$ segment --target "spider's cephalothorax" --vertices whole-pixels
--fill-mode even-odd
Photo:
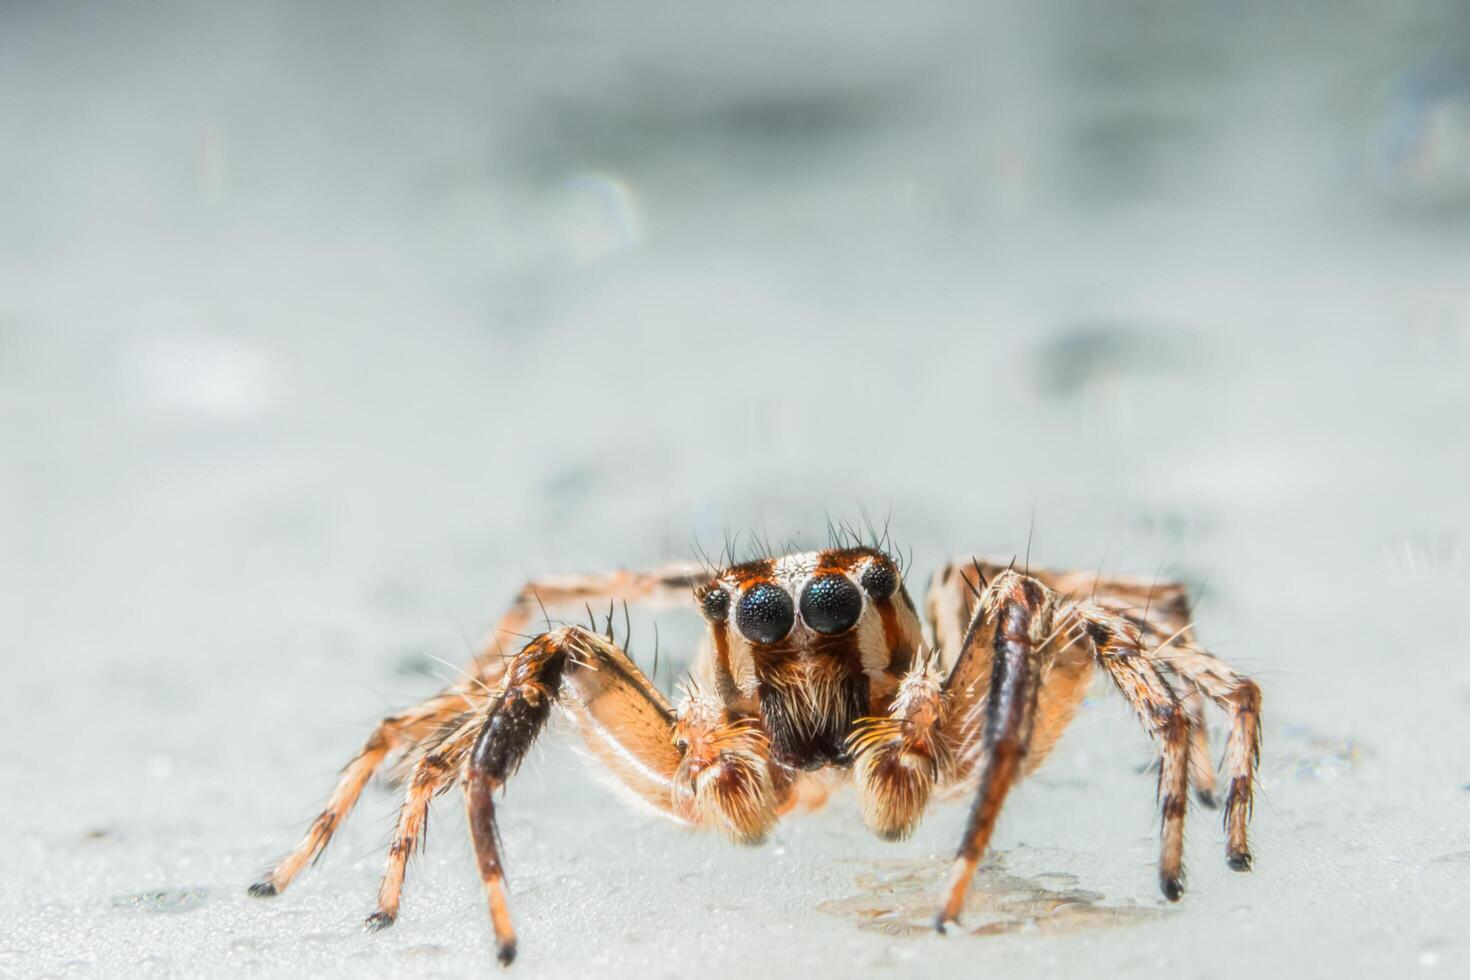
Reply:
[[[1259,743],[1260,692],[1254,683],[1195,644],[1184,587],[1088,573],[1016,572],[1012,566],[967,557],[944,564],[932,577],[926,598],[927,638],[897,562],[878,548],[846,547],[739,563],[716,572],[680,564],[652,572],[546,578],[526,585],[464,681],[378,726],[299,845],[250,891],[274,896],[322,849],[388,754],[402,751],[409,779],[371,927],[384,928],[396,919],[407,859],[422,836],[431,798],[459,780],[502,964],[516,955],[500,856],[494,797],[516,769],[557,704],[567,711],[595,759],[637,798],[683,824],[717,828],[739,843],[760,843],[782,814],[824,801],[829,783],[815,769],[851,774],[867,825],[883,839],[898,840],[913,832],[933,797],[969,793],[974,801],[935,926],[955,920],[1010,786],[1045,760],[1099,669],[1118,687],[1160,747],[1159,794],[1163,816],[1160,887],[1171,901],[1183,895],[1183,824],[1191,782],[1201,802],[1214,807],[1216,780],[1204,718],[1206,701],[1226,711],[1230,724],[1225,756],[1227,861],[1237,871],[1251,868],[1247,829]],[[672,705],[608,635],[574,625],[546,631],[507,658],[500,648],[547,609],[569,610],[609,600],[663,608],[689,603],[691,594],[709,629],[693,681]]]

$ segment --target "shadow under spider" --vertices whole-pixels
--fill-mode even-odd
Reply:
[[[998,935],[1025,930],[1048,933],[1132,925],[1161,918],[1168,911],[1159,906],[1130,902],[1108,903],[1104,895],[1072,887],[1077,879],[1064,873],[1049,873],[1028,879],[1009,874],[997,854],[980,866],[965,902],[960,923],[949,930],[974,935]],[[891,936],[932,936],[936,904],[952,863],[944,859],[923,861],[892,860],[866,863],[870,868],[854,876],[860,894],[819,904],[819,911],[854,920],[858,928]]]

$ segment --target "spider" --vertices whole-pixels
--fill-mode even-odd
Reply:
[[[926,597],[927,636],[897,560],[879,547],[846,546],[730,564],[717,572],[689,563],[654,570],[539,579],[523,588],[462,681],[378,725],[342,774],[328,802],[295,848],[248,891],[258,897],[277,895],[324,849],[376,769],[393,753],[402,753],[406,787],[375,909],[365,924],[373,931],[392,925],[398,914],[407,861],[424,833],[431,799],[459,782],[500,963],[511,964],[517,945],[508,907],[495,802],[558,704],[568,713],[591,754],[636,799],[686,826],[715,828],[740,844],[760,844],[783,814],[824,801],[835,770],[853,780],[867,827],[887,841],[906,839],[934,799],[972,793],[973,803],[934,922],[938,931],[955,922],[1010,787],[1043,762],[1075,713],[1097,668],[1115,684],[1159,747],[1158,792],[1162,815],[1159,887],[1170,902],[1183,897],[1183,828],[1191,782],[1204,806],[1216,806],[1216,780],[1204,715],[1207,700],[1228,714],[1225,817],[1227,863],[1240,872],[1253,864],[1247,834],[1260,741],[1260,690],[1254,682],[1196,645],[1184,586],[1079,571],[1049,572],[967,557],[946,562],[933,574]],[[670,609],[692,599],[708,625],[696,672],[672,705],[607,632],[574,625],[552,629],[548,612],[604,601]],[[523,635],[540,612],[549,627],[508,658],[499,653],[500,638]]]

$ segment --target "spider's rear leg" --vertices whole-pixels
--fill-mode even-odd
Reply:
[[[1260,715],[1261,693],[1256,683],[1198,646],[1192,629],[1190,607],[1185,587],[1177,583],[1146,583],[1141,580],[1105,578],[1096,582],[1097,604],[1124,616],[1141,631],[1145,653],[1167,676],[1176,678],[1192,723],[1191,771],[1202,803],[1215,806],[1215,771],[1204,721],[1203,703],[1207,698],[1223,710],[1231,720],[1223,766],[1229,783],[1225,804],[1228,864],[1235,870],[1249,871],[1252,861],[1247,832],[1260,747]]]
[[[766,836],[780,800],[763,734],[747,720],[731,719],[694,691],[681,718],[617,645],[578,626],[546,633],[530,642],[508,665],[503,690],[488,708],[462,770],[468,820],[497,945],[497,958],[506,965],[515,957],[515,933],[509,915],[494,798],[519,765],[542,728],[554,702],[561,697],[593,755],[640,799],[681,822],[714,824],[739,841],[754,842]]]
[[[1230,729],[1227,739],[1224,767],[1229,784],[1225,805],[1227,863],[1235,871],[1249,871],[1254,863],[1248,837],[1248,825],[1252,810],[1254,781],[1260,753],[1261,691],[1255,682],[1212,655],[1190,643],[1177,643],[1146,652],[1152,660],[1212,700],[1230,716]]]
[[[531,580],[522,587],[483,645],[476,662],[480,679],[491,684],[497,681],[511,657],[506,649],[516,649],[530,638],[527,634],[548,617],[570,617],[580,620],[588,607],[600,613],[607,603],[621,603],[647,609],[673,609],[689,607],[693,590],[708,580],[709,572],[703,566],[688,562],[670,562],[646,571],[617,570],[605,573],[548,575]]]
[[[672,563],[647,572],[618,571],[599,575],[562,575],[534,580],[521,589],[474,660],[473,670],[441,693],[404,712],[380,721],[358,754],[346,766],[325,806],[294,849],[278,862],[268,874],[248,888],[251,896],[269,897],[283,892],[306,865],[318,858],[355,805],[368,781],[390,755],[438,733],[483,690],[498,683],[510,659],[503,651],[503,645],[521,635],[529,624],[546,613],[580,613],[586,604],[619,600],[658,608],[688,601],[692,589],[706,577],[702,567],[688,563]]]
[[[1073,606],[1078,628],[1095,649],[1099,662],[1136,712],[1142,724],[1161,745],[1158,793],[1162,811],[1161,853],[1159,871],[1161,890],[1170,901],[1179,901],[1184,891],[1182,860],[1184,822],[1187,809],[1191,744],[1190,714],[1158,667],[1148,658],[1141,632],[1131,622],[1089,604]]]
[[[1214,762],[1212,758],[1209,734],[1204,710],[1205,696],[1192,685],[1187,685],[1181,700],[1190,721],[1190,750],[1189,759],[1190,781],[1195,790],[1196,797],[1202,805],[1210,809],[1218,809],[1217,784]]]
[[[377,931],[392,925],[397,918],[407,864],[415,847],[426,836],[428,811],[433,798],[451,787],[481,727],[483,715],[466,712],[436,740],[425,746],[413,766],[408,780],[396,830],[389,851],[388,863],[379,890],[378,907],[364,922],[368,929]]]
[[[466,707],[465,695],[452,691],[437,695],[404,712],[381,721],[356,757],[346,765],[326,805],[294,849],[275,865],[271,872],[249,887],[249,894],[256,897],[270,897],[282,892],[308,863],[319,857],[358,799],[367,782],[389,754],[431,734]]]

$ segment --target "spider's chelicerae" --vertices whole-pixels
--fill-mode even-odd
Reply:
[[[1214,807],[1216,780],[1204,718],[1207,700],[1227,712],[1225,827],[1227,864],[1240,872],[1252,866],[1247,831],[1259,745],[1260,693],[1256,684],[1195,644],[1184,586],[1082,572],[1017,571],[1010,565],[965,557],[945,564],[932,577],[926,598],[927,638],[897,561],[876,547],[840,547],[738,563],[712,574],[702,566],[676,565],[650,572],[547,578],[526,585],[463,681],[378,725],[297,847],[249,891],[258,897],[278,894],[326,846],[375,770],[391,753],[404,753],[406,790],[370,929],[394,923],[409,855],[424,832],[430,800],[459,781],[501,963],[516,955],[497,830],[495,794],[514,773],[557,704],[567,711],[594,758],[637,798],[685,825],[717,828],[736,842],[759,844],[783,814],[824,800],[830,769],[851,774],[868,828],[886,840],[902,840],[915,829],[932,798],[971,792],[974,801],[935,920],[938,930],[956,919],[1010,787],[1043,762],[1074,714],[1097,667],[1116,685],[1158,744],[1162,839],[1158,881],[1168,900],[1181,898],[1183,826],[1191,781],[1201,802]],[[577,625],[547,630],[507,657],[498,651],[548,610],[581,610],[584,604],[613,601],[668,608],[693,597],[709,629],[693,682],[672,705],[609,636]]]

